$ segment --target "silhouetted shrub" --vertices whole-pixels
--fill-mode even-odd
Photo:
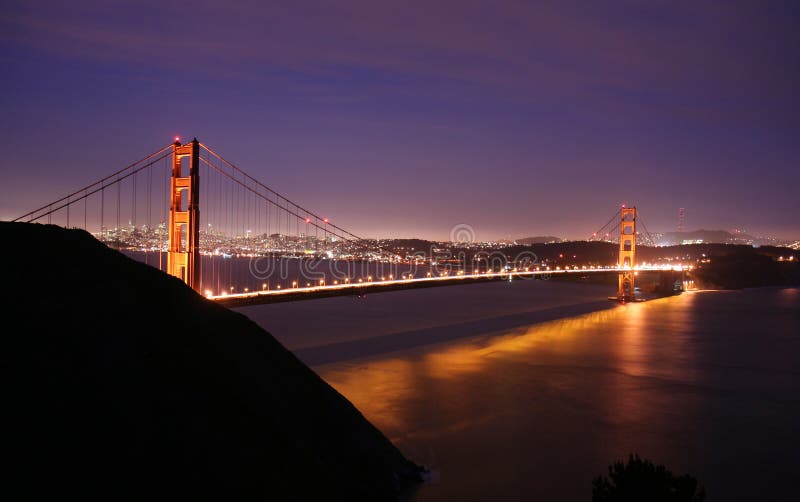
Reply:
[[[662,465],[655,465],[650,460],[642,459],[637,455],[630,455],[627,464],[620,461],[614,463],[608,467],[608,478],[601,476],[593,479],[592,502],[703,502],[706,496],[704,488],[698,486],[698,481],[688,474],[676,477]]]

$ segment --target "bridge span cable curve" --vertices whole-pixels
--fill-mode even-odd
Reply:
[[[92,187],[116,175],[111,175],[106,177],[101,180],[90,185],[85,189],[78,190],[71,195],[73,195],[84,192],[80,197],[70,200],[69,196],[63,197],[56,202],[44,206],[38,210],[30,212],[11,221],[19,221],[30,215],[26,222],[34,222],[46,216],[50,216],[58,211],[87,198],[92,195],[105,189],[115,185],[119,188],[119,183],[141,171],[151,167],[160,161],[170,156],[173,152],[168,152],[128,173],[123,176],[118,175],[131,167],[129,166],[115,174],[118,176],[111,182],[107,184],[103,184],[91,191],[87,191],[88,187]],[[56,207],[52,206],[67,199],[67,202]],[[43,209],[49,209],[45,212],[37,215],[35,214]],[[119,209],[117,212],[117,226],[119,226]],[[116,204],[119,205],[119,193]]]
[[[311,225],[316,229],[333,235],[343,240],[357,245],[365,249],[376,249],[398,258],[397,253],[378,244],[371,246],[367,244],[365,239],[331,222],[327,219],[299,204],[261,182],[228,160],[205,144],[200,142],[201,148],[232,169],[234,173],[238,173],[283,201],[284,206],[243,183],[233,175],[228,173],[201,156],[200,160],[215,170],[287,214],[294,216],[299,220],[304,220],[307,225]],[[313,220],[298,213],[298,210],[314,219]],[[294,207],[294,211],[290,211],[290,206]],[[324,222],[323,226],[317,222]]]
[[[205,144],[201,142],[200,146],[212,155],[233,169],[263,188],[281,199],[287,203],[321,221],[326,219],[291,200],[287,197],[269,187],[250,175],[230,161],[226,159]],[[326,225],[348,235],[353,239],[364,240],[363,238],[348,231],[330,222],[326,222]],[[319,228],[324,230],[323,226]]]
[[[279,209],[283,212],[296,218],[298,223],[301,219],[308,225],[335,236],[344,241],[349,242],[366,249],[373,249],[361,237],[351,238],[341,234],[344,233],[352,236],[355,235],[337,226],[330,225],[337,229],[342,231],[342,233],[337,232],[319,224],[316,222],[324,220],[308,210],[307,214],[314,216],[313,220],[305,217],[296,211],[300,208],[305,213],[305,208],[280,195],[281,199],[287,203],[284,207],[277,201],[271,199],[251,186],[215,165],[204,157],[200,157],[200,161],[209,167],[230,180],[234,183]],[[272,193],[277,195],[277,193],[248,175],[247,178],[268,190]],[[377,245],[374,247],[393,256],[397,256],[397,254],[381,246]],[[236,170],[239,172],[246,175],[242,170]],[[290,225],[287,222],[287,230]],[[294,210],[289,206],[294,206]]]
[[[647,236],[651,246],[655,247],[656,245],[655,241],[652,236],[647,227],[644,221],[641,217],[641,215],[637,215],[637,218],[641,224]]]
[[[597,230],[591,237],[597,238],[601,238],[600,237],[606,229],[608,234],[609,234],[619,227],[619,211],[615,211],[606,223]],[[616,225],[608,230],[607,228],[611,223],[615,222],[616,220]]]
[[[299,220],[306,220],[303,216],[287,207],[282,206],[277,202],[272,200],[240,180],[216,166],[201,156],[200,161],[217,172],[226,177],[233,182],[273,205],[279,208],[286,213],[295,217]],[[344,237],[332,231],[327,232],[349,242],[354,242],[354,240],[350,238]],[[322,228],[316,223],[312,221],[306,223],[318,228]],[[292,203],[296,208],[302,209],[302,208]]]
[[[29,217],[28,222],[35,221],[54,212],[54,209],[35,217],[32,216],[40,212],[66,200],[69,202],[65,205],[68,205],[86,198],[86,192],[83,196],[72,201],[70,199],[81,192],[85,192],[99,184],[101,184],[113,177],[117,176],[134,167],[160,154],[166,150],[171,148],[174,144],[168,144],[160,149],[99,180],[69,194],[59,199],[20,216],[12,220],[14,222],[22,220]],[[113,185],[116,181],[103,187]],[[164,158],[163,156],[152,163]],[[89,194],[96,193],[97,189]],[[65,207],[63,204],[59,209]]]

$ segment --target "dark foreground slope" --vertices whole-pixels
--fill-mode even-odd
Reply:
[[[2,433],[3,493],[12,490],[35,499],[76,500],[83,498],[174,499],[369,500],[394,499],[398,487],[408,486],[418,478],[417,469],[345,399],[260,328],[245,317],[203,299],[177,280],[110,250],[83,231],[41,225],[0,223],[0,263],[2,267],[2,361],[5,371],[2,405],[6,421]]]

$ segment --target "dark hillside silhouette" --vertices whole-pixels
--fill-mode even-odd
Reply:
[[[394,500],[399,489],[419,480],[419,468],[409,461],[344,398],[268,334],[245,317],[205,300],[177,280],[108,248],[83,231],[44,225],[0,223],[0,263],[4,264],[2,301],[4,389],[3,418],[4,494],[18,494],[6,500],[166,499],[181,500]]]

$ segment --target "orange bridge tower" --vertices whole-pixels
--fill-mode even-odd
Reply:
[[[183,281],[197,292],[200,288],[199,209],[199,143],[196,138],[182,146],[177,140],[173,146],[173,164],[170,188],[170,207],[168,227],[169,241],[167,259],[167,272]],[[183,176],[184,167],[188,167],[188,176]]]
[[[618,293],[617,297],[619,301],[630,301],[634,299],[635,256],[636,240],[636,207],[627,208],[624,205],[621,210],[619,261],[618,263],[620,268]]]

